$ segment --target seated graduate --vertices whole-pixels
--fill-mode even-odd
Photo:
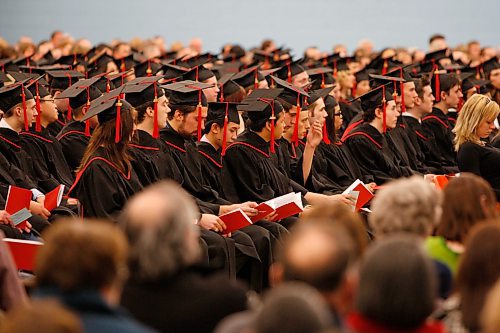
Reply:
[[[72,109],[72,119],[67,121],[59,133],[57,139],[61,145],[62,151],[70,169],[73,173],[79,167],[85,151],[89,143],[93,129],[98,125],[97,117],[93,117],[83,122],[82,119],[88,111],[91,102],[99,97],[106,92],[106,89],[102,90],[100,84],[101,78],[94,79],[82,80],[77,82],[60,94],[56,100],[60,105],[59,100],[67,98]]]
[[[419,157],[432,173],[439,174],[454,172],[446,167],[446,161],[440,153],[432,132],[422,126],[422,118],[431,113],[433,107],[434,97],[431,86],[430,81],[426,76],[414,80],[415,90],[417,94],[412,107],[406,107],[406,112],[402,114],[403,118],[403,124],[406,126],[405,129]]]
[[[188,81],[183,81],[163,86],[169,93],[169,106],[171,111],[168,115],[167,126],[160,131],[160,136],[167,146],[178,168],[182,172],[183,186],[189,193],[195,197],[199,207],[201,215],[197,223],[202,229],[202,237],[209,246],[221,247],[217,244],[221,242],[229,243],[236,248],[236,273],[244,275],[247,271],[243,268],[253,265],[257,260],[261,266],[261,260],[257,251],[255,241],[250,236],[243,232],[236,231],[227,237],[219,235],[225,233],[226,226],[219,216],[238,208],[242,208],[251,215],[257,214],[254,203],[249,203],[234,205],[229,201],[221,197],[219,193],[210,187],[202,172],[201,158],[194,140],[195,136],[201,137],[207,115],[207,99],[203,90],[207,88],[212,88],[211,84]],[[249,281],[253,289],[260,290],[262,283],[262,275],[251,277],[239,275]],[[223,267],[227,268],[229,263],[225,262]]]
[[[52,123],[47,126],[48,131],[56,138],[65,124],[72,119],[72,109],[67,98],[62,99],[58,99],[59,94],[71,86],[80,79],[84,78],[83,74],[75,70],[49,70],[47,74],[49,85],[49,93],[55,98],[55,102],[58,110],[58,120]]]
[[[364,113],[363,115],[364,123],[358,126],[354,129],[344,138],[345,142],[353,157],[361,168],[362,172],[373,176],[376,184],[382,184],[391,179],[413,175],[412,170],[408,167],[400,165],[400,162],[389,146],[386,139],[385,134],[388,128],[394,128],[397,124],[397,118],[399,115],[396,104],[390,91],[386,85],[382,85],[361,96],[360,97]]]
[[[368,186],[372,188],[377,184],[373,183],[373,177],[370,175],[363,174],[356,161],[355,161],[346,145],[342,144],[338,135],[342,126],[342,115],[339,104],[333,96],[329,95],[324,98],[325,108],[327,115],[324,127],[324,139],[320,144],[314,159],[314,164],[316,169],[319,174],[330,179],[338,185],[341,192],[351,185],[356,179],[360,179]]]
[[[432,114],[422,117],[422,125],[430,131],[434,137],[440,153],[445,160],[445,167],[456,170],[456,153],[453,145],[454,135],[452,131],[453,126],[447,116],[449,108],[456,108],[462,95],[459,78],[454,74],[434,74],[431,81],[431,84],[435,98]]]
[[[237,141],[228,147],[223,160],[223,171],[222,176],[225,196],[232,202],[242,202],[249,201],[262,202],[290,193],[297,189],[309,203],[314,204],[345,200],[346,196],[329,196],[301,189],[287,176],[286,172],[280,164],[276,141],[281,138],[284,126],[284,117],[283,106],[276,99],[283,89],[259,89],[253,91],[251,95],[244,101],[245,105],[241,105],[239,109],[247,112],[249,121],[247,131],[239,136]],[[280,221],[286,227],[290,227],[296,220],[295,216]]]
[[[52,96],[46,88],[37,81],[33,82],[28,87],[35,97],[37,110],[36,124],[28,131],[21,132],[21,145],[26,152],[30,155],[36,165],[34,178],[40,183],[42,188],[49,191],[62,184],[65,186],[65,193],[70,188],[74,180],[72,171],[69,167],[62,151],[62,147],[57,139],[47,129],[48,125],[54,122],[58,119],[58,111],[56,105]],[[80,93],[80,101],[77,102],[86,105],[88,93],[85,88],[79,89],[73,88],[74,93]],[[69,102],[73,109],[79,107],[75,98]],[[100,91],[97,91],[97,96],[100,96]]]
[[[143,186],[151,184],[161,179],[171,179],[182,185],[183,179],[181,174],[168,147],[164,141],[159,139],[159,130],[165,128],[167,121],[168,114],[171,110],[168,106],[168,100],[163,90],[159,85],[158,81],[162,76],[152,76],[150,77],[139,77],[127,83],[124,88],[125,96],[126,100],[134,107],[137,113],[136,121],[137,129],[131,144],[131,151],[134,156],[132,165],[136,171]]]
[[[78,198],[81,204],[84,216],[108,218],[114,220],[123,207],[128,198],[143,188],[131,164],[128,144],[131,139],[134,126],[133,109],[128,102],[121,99],[121,91],[107,93],[103,97],[103,103],[93,105],[82,119],[84,121],[97,115],[99,124],[94,131],[77,173],[76,179],[67,196]]]
[[[492,146],[483,140],[487,139],[494,128],[494,122],[499,113],[499,107],[497,103],[485,95],[475,94],[465,103],[458,117],[456,125],[453,131],[455,134],[455,148],[457,151],[457,159],[460,172],[470,172],[482,177],[489,182],[495,192],[498,201],[500,201],[500,149]]]
[[[33,194],[29,209],[33,214],[38,215],[42,218],[43,222],[35,225],[35,229],[40,232],[47,224],[46,220],[51,214],[43,205],[45,197],[38,184],[34,179],[34,168],[33,161],[30,157],[21,147],[19,133],[23,127],[25,128],[32,123],[33,117],[37,115],[35,104],[33,97],[29,90],[25,88],[23,82],[18,82],[8,86],[4,87],[0,89],[0,110],[4,111],[4,115],[0,122],[0,191],[5,199],[7,199],[8,187],[12,185],[24,188],[29,189]]]

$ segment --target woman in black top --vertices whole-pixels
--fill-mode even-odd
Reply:
[[[481,140],[488,138],[494,127],[494,121],[497,117],[500,109],[497,103],[484,95],[476,94],[466,101],[462,109],[458,118],[454,131],[456,135],[455,142],[455,148],[458,152],[457,159],[459,168],[461,172],[470,172],[482,177],[490,183],[496,193],[497,201],[500,201],[500,150]]]

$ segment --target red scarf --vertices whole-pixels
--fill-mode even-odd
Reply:
[[[446,331],[444,327],[441,323],[433,321],[426,322],[420,326],[414,329],[399,329],[387,327],[377,323],[369,319],[358,313],[351,313],[347,318],[347,324],[354,332],[361,333],[445,333]]]

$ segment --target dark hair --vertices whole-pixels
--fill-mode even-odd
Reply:
[[[446,240],[464,243],[471,227],[483,219],[495,217],[496,214],[495,209],[496,198],[492,189],[488,182],[478,176],[468,173],[461,173],[460,177],[453,178],[443,190],[444,198],[443,203],[441,220],[436,231],[436,235],[444,237]]]
[[[246,96],[247,95],[246,91],[243,87],[239,86],[239,89],[231,94],[227,95],[224,95],[224,100],[225,102],[236,103],[241,103]],[[220,93],[219,91],[219,95],[220,97]]]
[[[445,39],[445,36],[441,34],[436,34],[432,35],[429,39],[429,44],[430,44],[434,41],[438,39]]]
[[[135,107],[136,111],[137,111],[136,122],[139,124],[143,122],[145,118],[147,108],[149,107],[153,108],[154,107],[154,103],[153,101],[149,101],[141,105]]]
[[[5,112],[4,113],[4,118],[8,118],[14,115],[14,109],[17,107],[22,107],[21,104],[22,103],[19,103],[13,106],[8,110]]]
[[[364,316],[384,326],[400,329],[413,329],[423,324],[427,318],[433,311],[437,288],[435,268],[431,260],[426,256],[418,239],[407,235],[390,236],[379,241],[369,248],[361,265],[359,287],[355,302],[356,309]]]
[[[382,104],[364,103],[362,103],[362,107],[363,113],[362,115],[364,123],[365,122],[370,122],[374,120],[375,118],[375,110],[382,107]]]
[[[83,169],[86,164],[91,160],[97,150],[101,147],[103,147],[109,160],[117,166],[122,172],[126,173],[131,167],[131,157],[129,153],[129,148],[128,144],[133,131],[134,121],[132,114],[133,109],[122,109],[121,114],[121,140],[117,143],[115,143],[115,119],[110,120],[99,124],[94,131],[83,157],[77,172]]]
[[[246,127],[249,129],[254,132],[261,132],[266,125],[268,121],[271,121],[269,119],[265,119],[251,120],[250,118],[247,120]]]
[[[454,87],[461,84],[460,79],[457,74],[451,73],[453,74],[449,74],[449,78],[443,82],[441,82],[440,90],[445,93],[449,94],[450,90]]]
[[[168,113],[168,119],[171,120],[174,118],[175,112],[176,111],[178,111],[184,116],[191,113],[195,111],[197,107],[196,106],[184,105],[179,105],[169,104],[169,106],[172,111]]]
[[[456,289],[460,296],[461,309],[462,315],[462,322],[467,329],[472,332],[481,330],[479,317],[487,294],[500,276],[500,261],[496,260],[500,255],[500,248],[498,245],[500,242],[500,220],[487,220],[475,226],[471,229],[470,235],[465,245],[467,250],[462,254],[457,272]]]
[[[426,86],[430,86],[431,84],[430,80],[426,76],[422,76],[421,78],[414,80],[416,93],[417,93],[418,97],[422,99],[423,97],[423,88]]]

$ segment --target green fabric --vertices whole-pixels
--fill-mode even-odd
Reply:
[[[427,238],[425,242],[425,248],[430,257],[441,262],[449,267],[452,273],[455,274],[458,266],[459,254],[453,251],[447,246],[446,241],[443,237],[437,236],[433,236]]]

